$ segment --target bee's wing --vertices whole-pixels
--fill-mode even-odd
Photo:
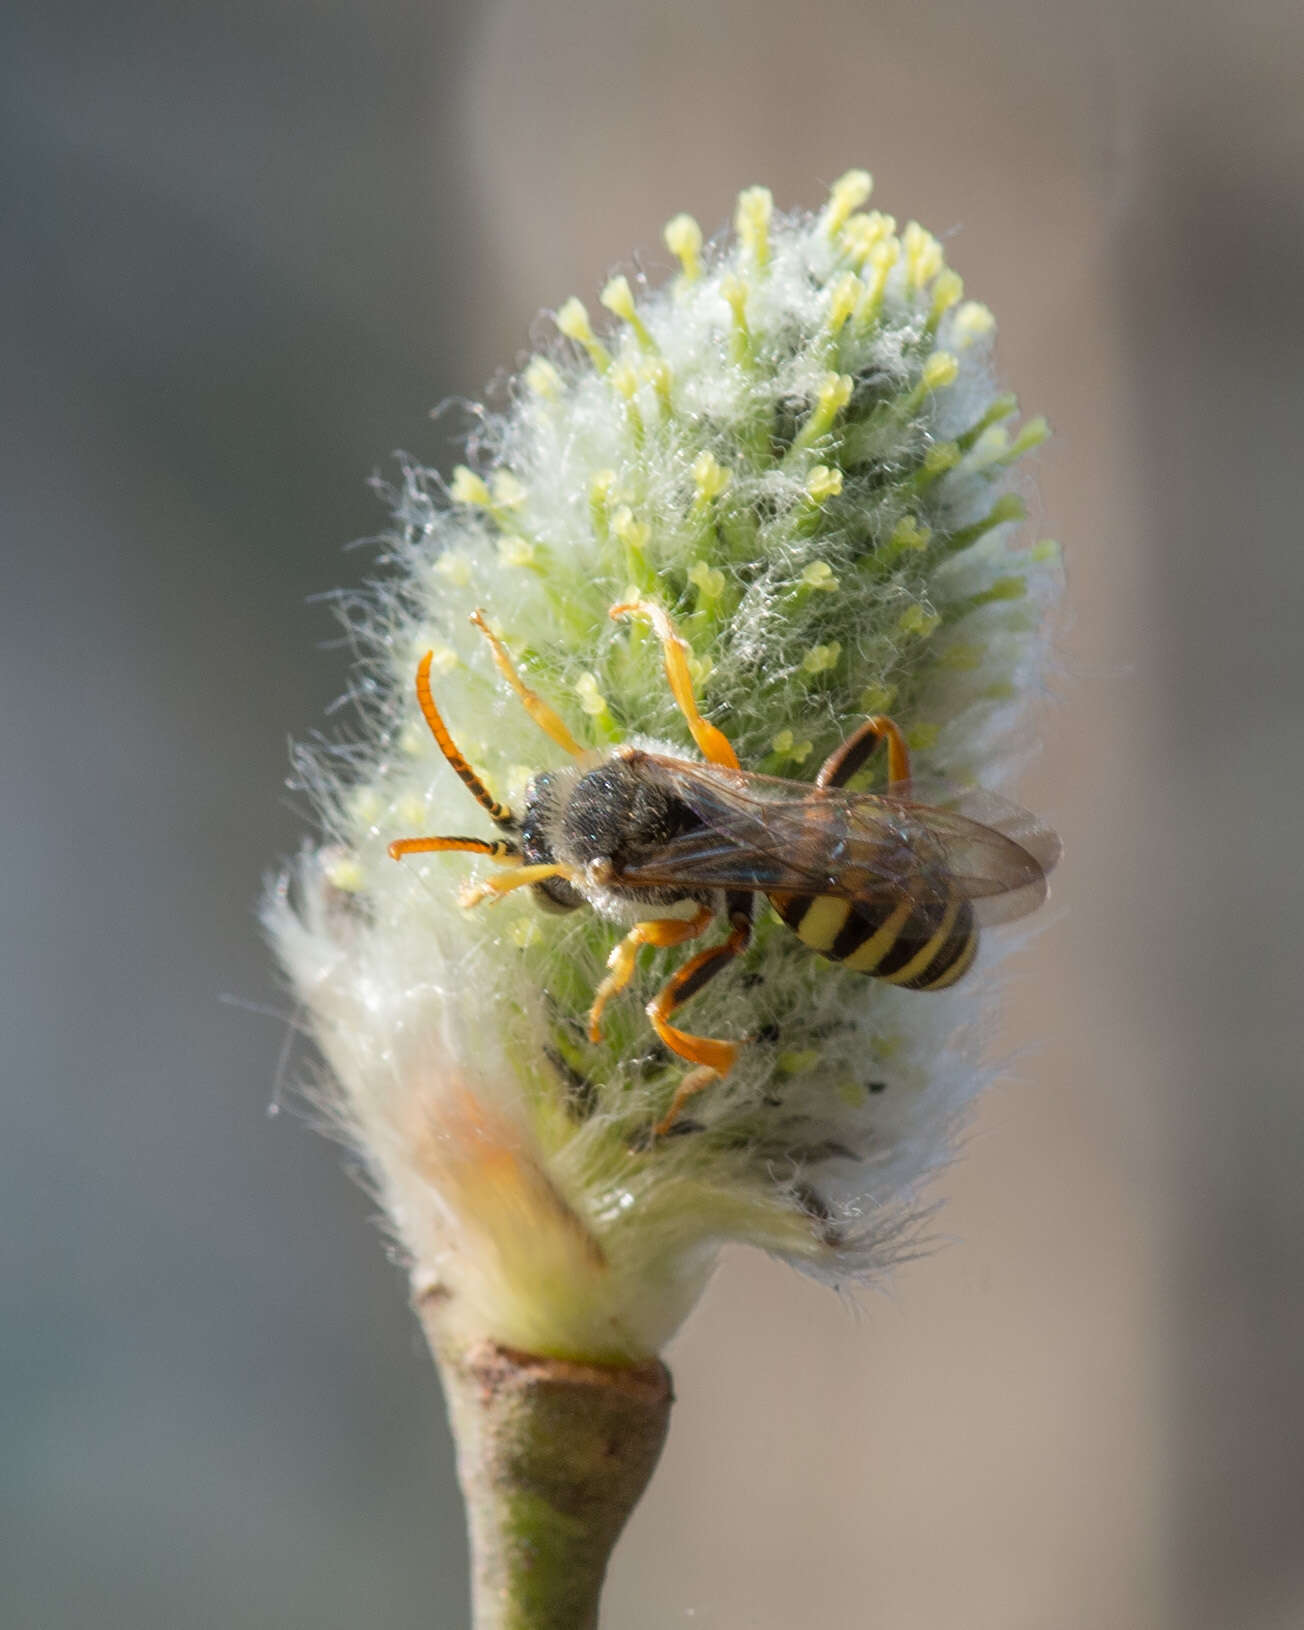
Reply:
[[[1058,856],[1058,839],[1028,813],[989,794],[934,786],[913,788],[911,799],[813,789],[806,784],[647,754],[661,781],[696,814],[702,825],[665,842],[655,852],[621,868],[621,884],[827,894],[857,900],[943,899],[955,889],[975,903],[979,919],[986,922],[1011,920],[1032,911],[1046,896],[1045,874]],[[916,800],[916,792],[949,800],[949,808]]]

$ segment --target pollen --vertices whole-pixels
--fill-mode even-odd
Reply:
[[[579,699],[582,710],[591,717],[598,718],[608,712],[608,702],[601,692],[596,676],[591,672],[586,671],[579,676],[574,687]]]

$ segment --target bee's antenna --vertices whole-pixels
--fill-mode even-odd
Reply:
[[[416,678],[416,693],[422,713],[443,755],[471,794],[497,824],[515,826],[516,820],[511,809],[493,798],[454,743],[435,704],[430,685],[430,672],[434,653],[428,650],[419,663]]]

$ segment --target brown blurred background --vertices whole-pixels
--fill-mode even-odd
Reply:
[[[739,186],[763,180],[792,208],[854,163],[874,170],[880,206],[948,234],[951,260],[999,316],[1001,372],[1059,432],[1039,462],[1035,531],[1063,541],[1071,574],[1043,752],[1022,792],[1068,839],[1054,910],[1024,963],[1005,1026],[1012,1078],[986,1100],[961,1162],[941,1181],[949,1243],[856,1310],[761,1258],[731,1255],[671,1354],[681,1400],[668,1454],[618,1556],[606,1609],[611,1630],[775,1630],[834,1624],[905,1630],[1284,1630],[1304,1623],[1304,1105],[1298,1074],[1304,460],[1304,10],[1284,0],[1100,10],[1054,2],[644,0],[638,7],[512,0],[477,7],[383,1],[71,4],[8,9],[2,29],[3,597],[3,1139],[0,1143],[0,1623],[24,1628],[459,1626],[465,1619],[463,1536],[439,1400],[396,1274],[336,1151],[289,1114],[268,1119],[287,1028],[251,915],[261,870],[300,839],[303,811],[281,788],[288,740],[319,725],[348,662],[320,592],[362,578],[385,514],[365,483],[398,446],[447,469],[456,449],[433,404],[480,388],[519,353],[537,309],[585,294],[634,249],[660,265],[659,225],[680,208],[719,224]]]

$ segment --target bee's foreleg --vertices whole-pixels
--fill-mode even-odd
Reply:
[[[638,952],[645,944],[664,949],[677,945],[702,933],[711,921],[714,914],[708,906],[702,905],[691,919],[653,919],[636,924],[611,952],[608,961],[609,972],[597,988],[588,1017],[588,1038],[595,1043],[602,1041],[601,1014],[609,999],[627,986],[633,976]]]
[[[668,1016],[746,949],[751,937],[751,901],[745,907],[730,910],[731,932],[725,943],[699,953],[676,972],[645,1010],[660,1040],[675,1054],[698,1067],[682,1079],[667,1112],[654,1129],[654,1136],[663,1136],[676,1121],[686,1100],[729,1072],[736,1059],[741,1043],[693,1036],[668,1023]]]
[[[561,864],[549,863],[534,865],[515,865],[511,871],[475,884],[465,885],[459,893],[459,904],[464,908],[474,907],[486,900],[496,899],[510,891],[558,876],[573,880],[575,876],[573,869]]]
[[[886,740],[888,752],[888,790],[894,794],[908,791],[911,775],[909,753],[902,733],[894,721],[887,716],[876,715],[869,718],[838,746],[823,764],[814,783],[820,789],[841,788],[856,774],[881,740]]]
[[[502,642],[489,626],[483,611],[478,609],[470,616],[470,621],[485,637],[489,644],[495,665],[519,698],[532,719],[552,740],[573,756],[581,756],[583,750],[574,739],[556,711],[522,681]]]

